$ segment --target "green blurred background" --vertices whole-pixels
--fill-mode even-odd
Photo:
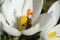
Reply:
[[[51,5],[56,1],[58,0],[44,0],[44,3],[42,12],[47,12]]]

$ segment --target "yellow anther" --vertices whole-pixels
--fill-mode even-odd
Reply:
[[[56,34],[56,32],[52,32],[48,34],[48,38],[51,38],[56,37],[57,32]]]
[[[27,21],[27,16],[21,16],[20,23],[20,25],[25,24]]]
[[[56,38],[60,38],[60,36],[56,36]]]
[[[27,20],[28,20],[27,16],[21,16],[20,23],[20,30],[24,30],[26,28]]]

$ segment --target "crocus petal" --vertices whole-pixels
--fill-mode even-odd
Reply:
[[[15,28],[10,26],[5,23],[3,23],[3,30],[6,32],[10,35],[16,36],[20,36],[21,34],[22,33]]]
[[[34,23],[36,21],[40,14],[42,9],[43,4],[43,0],[33,0],[33,5],[34,15],[32,19],[32,23]]]
[[[2,6],[1,11],[3,15],[10,25],[14,25],[12,24],[15,23],[15,19],[13,11],[15,11],[13,9],[12,2],[11,4],[10,0],[5,0]]]
[[[51,29],[52,28],[56,25],[56,24],[59,18],[59,12],[60,14],[59,9],[60,5],[59,4],[60,1],[56,1],[51,7],[48,12],[50,15],[51,13],[52,18],[51,19],[45,26],[45,27],[41,33],[42,39],[44,35],[45,37],[46,33],[48,33]],[[43,39],[45,40],[45,38]]]
[[[52,20],[52,16],[50,14],[46,13],[42,14],[38,17],[38,18],[33,25],[36,25],[36,23],[40,23],[40,31],[42,31],[45,27],[49,26],[50,23],[48,23]]]
[[[47,35],[46,34],[47,33],[56,25],[59,18],[54,17],[52,16],[50,20],[46,23],[41,33],[41,36]],[[45,34],[43,34],[44,32]],[[47,21],[47,18],[46,19]],[[43,38],[43,37],[42,36],[42,38]]]
[[[54,16],[54,17],[59,17],[60,16],[60,1],[57,1],[55,3],[52,4],[52,6],[49,9],[47,13],[51,13],[52,16]],[[52,12],[52,13],[51,12]]]
[[[60,36],[60,24],[57,25],[53,28],[51,29],[49,33],[56,31],[57,32],[57,36]]]
[[[53,28],[48,32],[47,33],[45,32],[41,34],[41,40],[43,39],[46,40],[59,40],[60,38],[54,37],[49,39],[48,36],[48,34],[52,32],[56,32],[57,33],[56,36],[60,36],[60,24],[59,24]],[[47,30],[46,29],[46,31],[47,31]]]
[[[60,38],[53,38],[50,40],[60,40]]]
[[[0,14],[0,20],[2,27],[3,30],[9,34],[15,36],[20,36],[21,34],[22,33],[13,27],[9,26],[5,21],[4,17]]]
[[[29,36],[34,34],[38,32],[39,28],[39,23],[37,24],[34,26],[33,26],[30,28],[26,30],[25,30],[21,32],[25,35],[28,35]]]
[[[45,21],[44,22],[43,21],[39,23],[42,23],[42,25],[40,25],[44,27],[43,30],[45,31],[45,29],[48,30],[48,28],[49,28],[49,30],[57,24],[59,17],[53,17],[52,15],[51,19],[48,22],[47,17],[46,20],[47,20],[47,22]],[[43,24],[44,24],[44,25]],[[49,27],[50,26],[50,27]]]
[[[14,9],[16,12],[15,16],[18,17],[20,17],[22,13],[22,8],[23,10],[24,2],[27,0],[12,0],[12,2]]]
[[[32,0],[25,0],[25,3],[23,8],[22,15],[25,15],[26,17],[27,13],[28,8],[29,9],[33,10],[33,4]]]
[[[0,12],[0,22],[5,22],[5,20],[3,18],[2,14]]]
[[[59,18],[60,9],[59,8],[60,8],[60,4],[59,5],[60,1],[56,1],[51,7],[47,13],[48,13],[53,16],[52,17],[49,22],[45,25],[44,31],[42,31],[42,33],[45,31],[47,32],[53,27],[55,26]],[[48,29],[48,28],[50,28]],[[49,26],[50,26],[50,27]],[[47,30],[47,31],[46,30]]]

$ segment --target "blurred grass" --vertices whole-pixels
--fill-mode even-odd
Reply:
[[[42,12],[47,12],[51,5],[56,1],[58,0],[44,0],[44,2]]]

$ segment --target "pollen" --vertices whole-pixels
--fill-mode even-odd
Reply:
[[[21,16],[20,21],[20,25],[19,30],[21,31],[26,29],[26,25],[28,24],[26,24],[28,19],[27,16]]]
[[[48,38],[52,38],[56,36],[57,33],[56,32],[52,32],[48,34]]]
[[[25,24],[27,21],[27,16],[21,16],[20,22],[20,26],[22,24]]]
[[[19,29],[20,31],[30,28],[31,26],[32,25],[30,16],[33,16],[33,12],[34,13],[31,9],[27,9],[27,16],[21,16],[20,21],[20,25]]]
[[[27,9],[27,16],[31,16],[29,15],[33,16],[34,14],[33,10],[32,12],[31,9]]]
[[[56,36],[56,38],[60,38],[60,36]]]

